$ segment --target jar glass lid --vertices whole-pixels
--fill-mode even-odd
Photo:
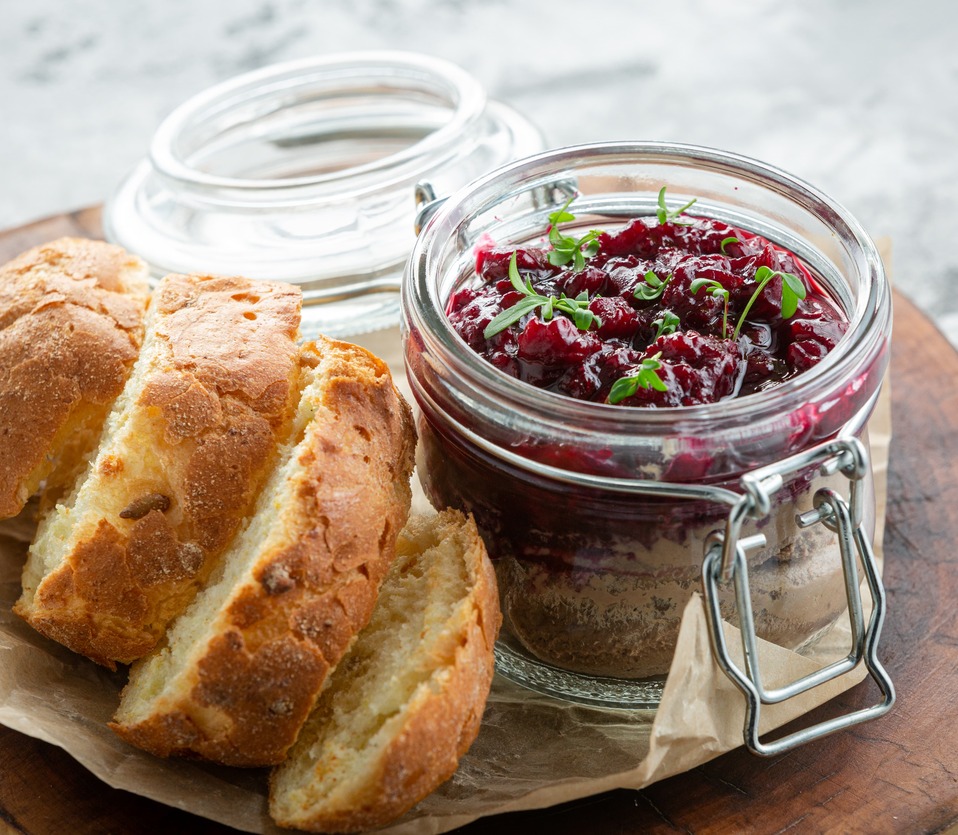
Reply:
[[[104,211],[106,237],[147,260],[156,279],[169,272],[198,272],[287,281],[301,286],[304,294],[303,333],[338,335],[368,331],[398,323],[398,293],[403,265],[414,243],[415,184],[425,178],[448,194],[502,164],[538,151],[544,146],[540,133],[518,113],[487,98],[478,82],[454,64],[414,53],[371,52],[342,54],[275,65],[231,79],[197,95],[173,111],[156,131],[149,154],[119,186]]]

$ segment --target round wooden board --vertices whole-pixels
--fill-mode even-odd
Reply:
[[[889,609],[879,653],[897,686],[899,701],[890,715],[775,758],[761,759],[740,749],[693,770],[640,791],[616,791],[550,809],[482,819],[460,831],[467,833],[618,833],[941,832],[958,820],[958,573],[951,562],[958,525],[958,355],[928,319],[900,295],[896,296],[892,370],[893,426],[885,547]],[[226,833],[234,830],[104,785],[60,749],[0,726],[0,830],[35,835],[122,833]],[[0,234],[0,263],[35,244],[65,235],[100,236],[100,210],[93,208],[50,218]],[[877,690],[870,684],[857,687],[805,718],[808,723],[874,703]]]

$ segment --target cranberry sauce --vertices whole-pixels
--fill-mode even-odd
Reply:
[[[665,407],[706,404],[759,391],[778,384],[815,365],[833,348],[848,327],[848,320],[796,256],[757,235],[709,218],[685,217],[658,223],[654,217],[635,218],[618,231],[598,233],[575,249],[584,254],[560,266],[553,247],[517,249],[478,248],[476,260],[477,284],[457,291],[448,301],[447,316],[457,332],[478,355],[508,374],[532,385],[579,399],[632,406]],[[519,303],[521,316],[497,332],[493,320]]]

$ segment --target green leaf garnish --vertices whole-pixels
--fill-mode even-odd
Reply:
[[[661,296],[668,282],[672,280],[673,276],[671,273],[663,280],[659,278],[653,270],[648,270],[643,277],[643,281],[637,284],[633,291],[634,297],[642,300],[649,301],[657,299]]]
[[[806,288],[800,278],[794,274],[771,270],[768,266],[761,266],[756,270],[755,279],[759,283],[739,317],[732,338],[737,340],[748,313],[756,300],[767,284],[778,275],[782,278],[781,312],[784,319],[790,318],[797,310],[798,300],[806,298]]]
[[[670,311],[666,310],[661,317],[653,320],[652,324],[656,326],[656,332],[653,338],[653,342],[663,335],[675,333],[680,324],[680,318]]]
[[[781,273],[783,279],[781,309],[783,318],[788,319],[797,311],[798,301],[806,298],[806,289],[804,284],[798,276],[790,273]]]
[[[515,250],[510,259],[508,271],[510,282],[517,291],[525,295],[535,295],[531,282],[527,277],[524,283],[518,270],[517,261],[517,253]]]
[[[484,339],[489,339],[506,329],[527,314],[541,306],[542,301],[534,297],[530,297],[521,300],[511,307],[501,312],[488,324],[483,333]]]
[[[648,389],[652,388],[661,391],[666,391],[667,387],[657,372],[663,367],[660,361],[661,351],[653,356],[642,360],[639,371],[635,374],[620,378],[612,385],[607,399],[607,403],[614,405],[634,395],[639,388]]]
[[[570,198],[561,210],[551,213],[548,217],[550,227],[554,227],[561,223],[575,220],[575,216],[566,210],[574,198]]]
[[[725,238],[721,241],[720,248],[722,254],[726,254],[726,245],[733,243],[741,243],[740,239],[734,236],[730,236]]]
[[[729,291],[719,282],[712,279],[700,278],[692,281],[690,285],[691,292],[696,295],[701,288],[708,288],[707,293],[712,296],[723,300],[723,324],[722,339],[727,338]]]
[[[673,221],[680,223],[676,219],[698,201],[696,197],[677,210],[671,211],[668,208],[665,201],[666,186],[663,186],[658,193],[658,208],[656,214],[660,225]]]
[[[595,314],[587,308],[576,308],[573,312],[573,320],[576,326],[579,330],[586,331],[590,328],[593,322],[596,318]]]
[[[594,323],[597,328],[602,324],[601,319],[588,309],[590,302],[587,291],[583,291],[573,300],[563,293],[557,298],[536,293],[529,279],[523,280],[517,267],[517,252],[514,251],[509,262],[509,279],[513,287],[524,296],[513,305],[495,316],[484,329],[483,336],[487,340],[503,331],[529,313],[541,308],[543,320],[549,321],[557,311],[570,316],[578,329],[588,331]]]
[[[585,266],[585,257],[594,255],[598,250],[598,237],[602,234],[602,230],[591,230],[578,239],[565,235],[558,228],[559,224],[575,220],[575,216],[567,210],[576,195],[572,195],[562,208],[548,215],[550,226],[548,235],[552,248],[547,257],[550,263],[556,266],[564,266],[572,262],[574,272],[580,272]]]

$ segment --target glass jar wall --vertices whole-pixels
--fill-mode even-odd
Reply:
[[[428,56],[393,52],[343,54],[271,66],[219,84],[179,106],[157,130],[148,156],[121,185],[105,209],[106,237],[145,258],[157,278],[169,272],[202,272],[287,281],[301,286],[304,294],[303,332],[308,336],[320,332],[334,336],[374,330],[398,322],[398,293],[402,268],[413,243],[414,184],[425,177],[448,192],[508,161],[542,150],[542,137],[523,117],[499,103],[489,101],[478,82],[457,66]]]
[[[726,525],[731,498],[743,494],[742,478],[757,468],[773,466],[839,436],[867,438],[866,425],[887,365],[891,321],[890,296],[879,258],[867,235],[842,207],[806,184],[761,163],[712,150],[659,143],[608,143],[553,151],[504,167],[457,194],[438,210],[417,241],[405,278],[403,316],[407,370],[419,409],[420,477],[432,502],[473,512],[497,568],[505,621],[498,651],[499,670],[536,689],[593,702],[622,705],[651,704],[670,663],[684,604],[699,585],[708,536]],[[833,350],[813,368],[771,389],[709,405],[646,409],[580,401],[533,387],[504,374],[476,355],[454,331],[445,313],[454,292],[476,282],[476,246],[516,247],[541,241],[550,215],[574,196],[575,226],[613,228],[631,216],[654,215],[661,186],[678,206],[696,197],[694,213],[754,232],[798,256],[850,321],[848,331]],[[800,465],[786,472],[763,515],[746,521],[740,536],[764,535],[765,546],[749,550],[752,602],[758,635],[793,650],[812,642],[843,613],[847,600],[837,537],[824,525],[801,529],[795,517],[811,509],[815,493],[824,487],[848,491],[848,479]],[[870,474],[862,480],[863,530],[872,535]]]

